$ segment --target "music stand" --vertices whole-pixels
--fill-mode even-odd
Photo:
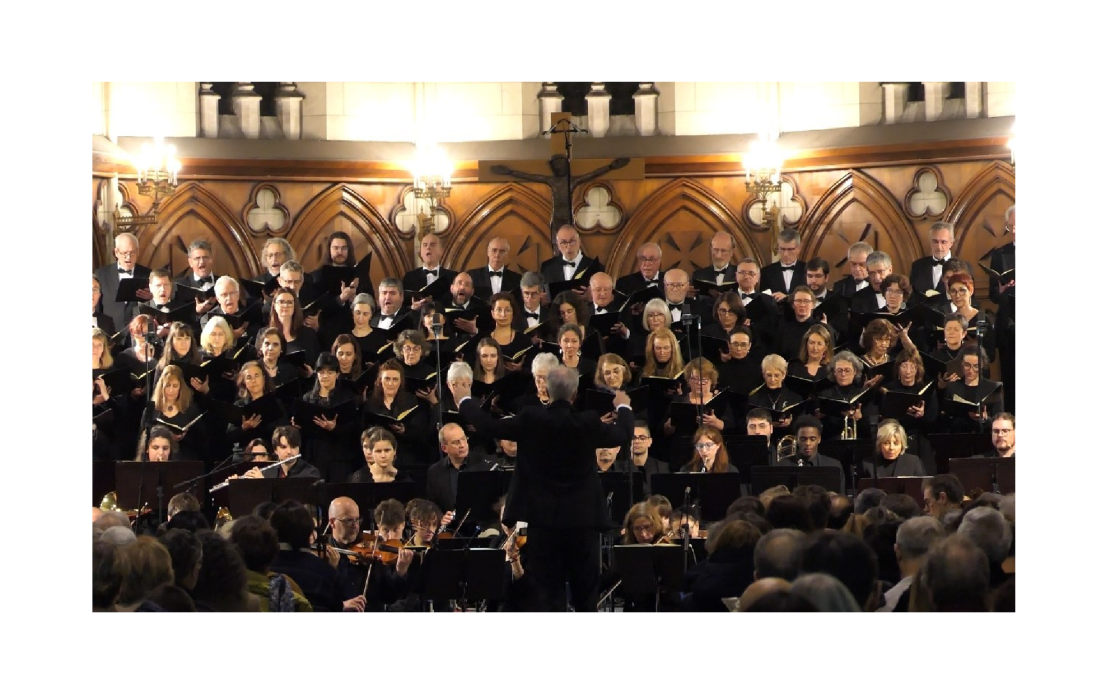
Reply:
[[[96,462],[96,460],[93,464],[92,487],[93,502],[92,506],[99,507],[105,495],[116,490],[115,461],[108,461]]]
[[[422,563],[424,570],[424,583],[419,595],[423,600],[444,602],[458,600],[473,602],[502,598],[505,552],[501,550],[486,548],[447,549],[435,547],[425,553]]]
[[[996,464],[996,479],[999,489],[1002,494],[1009,494],[1015,492],[1015,459],[1013,455],[1012,457],[1000,458]]]
[[[861,478],[858,482],[858,492],[876,487],[888,494],[906,494],[912,497],[919,505],[925,501],[923,491],[926,478],[922,476],[904,476],[900,477],[881,477],[877,479],[869,478]]]
[[[508,491],[512,477],[512,471],[463,471],[459,472],[455,504],[455,510],[458,516],[466,517],[460,523],[468,521],[485,522],[496,520],[498,515],[495,506],[500,497]]]
[[[751,484],[751,469],[756,466],[770,466],[770,453],[771,454],[768,437],[764,435],[733,435],[725,437],[725,446],[730,461],[739,471],[743,484],[749,488]]]
[[[717,521],[723,519],[729,506],[741,496],[741,479],[739,473],[674,473],[670,474],[654,474],[651,478],[651,491],[667,497],[674,506],[683,506],[685,489],[690,488],[690,499],[693,507],[699,505],[701,519],[705,521]]]
[[[756,495],[772,487],[784,485],[791,491],[799,485],[819,485],[829,491],[834,491],[837,482],[845,480],[842,467],[834,466],[771,466],[767,467],[754,467],[751,474],[752,492]]]
[[[997,488],[1001,491],[1013,491],[1014,483],[1014,458],[1001,458],[977,457],[975,458],[951,458],[948,462],[948,471],[960,480],[966,494],[974,489],[980,489],[987,492],[991,492]],[[999,478],[1001,467],[1005,477],[1010,480],[1011,489],[1006,489],[1008,483]]]
[[[132,508],[132,502],[139,502],[136,508],[140,508],[146,503],[158,512],[161,522],[165,519],[166,505],[170,498],[179,492],[172,486],[194,478],[200,478],[191,486],[180,490],[190,492],[201,502],[206,501],[208,493],[204,485],[204,478],[199,477],[205,473],[205,464],[199,461],[177,461],[155,462],[117,461],[115,469],[116,489],[118,497],[118,503],[121,508]],[[159,493],[162,488],[162,499]]]
[[[630,507],[630,501],[639,502],[644,501],[645,474],[643,469],[635,467],[632,480],[633,488],[628,488],[629,474],[625,472],[604,472],[600,474],[604,495],[612,493],[608,515],[613,525],[620,525]]]
[[[659,609],[661,592],[682,591],[685,570],[682,561],[681,548],[677,545],[664,545],[633,544],[615,546],[614,569],[619,573],[621,590],[628,595],[633,596],[655,594],[655,611]]]
[[[934,452],[937,474],[945,474],[949,472],[948,465],[950,458],[969,458],[977,454],[992,450],[991,434],[986,432],[982,433],[968,432],[966,433],[931,434],[927,436]]]
[[[230,481],[228,488],[230,513],[235,518],[250,514],[257,505],[263,502],[280,503],[290,499],[306,504],[319,505],[319,499],[316,493],[314,478],[300,477],[278,479],[266,478],[240,478]]]

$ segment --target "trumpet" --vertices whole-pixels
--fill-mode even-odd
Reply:
[[[841,436],[841,440],[855,440],[857,437],[857,430],[855,420],[848,414],[844,414],[844,424]]]
[[[785,458],[791,458],[795,456],[797,448],[796,443],[796,437],[792,435],[787,435],[782,437],[778,443],[776,451],[776,460],[781,460]]]

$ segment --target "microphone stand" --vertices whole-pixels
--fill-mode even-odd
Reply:
[[[879,488],[878,477],[877,473],[878,469],[876,462],[877,458],[873,453],[871,461],[873,481],[873,486],[877,489]],[[868,416],[871,430],[874,435],[877,431],[878,421],[878,414],[876,413]],[[855,460],[853,456],[853,464]]]
[[[606,537],[607,555],[607,567],[608,571],[613,569],[613,558],[614,536],[613,530],[606,534],[600,533],[600,538]],[[608,518],[610,518],[611,510],[611,505],[614,492],[608,492],[606,500],[607,506]],[[614,601],[613,600],[613,588],[607,595],[611,600],[610,610],[613,612]],[[602,539],[599,546],[602,551]]]
[[[982,317],[978,319],[976,326],[977,332],[977,357],[979,365],[979,378],[983,381],[985,368],[991,368],[984,365],[983,354],[984,356],[983,341],[983,337],[988,324],[986,319]],[[984,404],[984,400],[981,400],[978,408],[980,417],[977,421],[978,423],[977,433],[984,433],[984,429],[985,420],[983,416]]]
[[[163,468],[157,468],[157,503],[158,521],[161,523],[166,520],[165,515],[164,505]]]
[[[689,365],[693,359],[691,352],[690,332],[692,323],[695,318],[691,313],[690,306],[686,303],[682,303],[681,310],[681,321],[685,328],[684,334]],[[697,408],[698,426],[702,423],[703,409],[703,390],[701,386]],[[698,346],[698,350],[702,347]],[[699,321],[697,327],[699,328]]]

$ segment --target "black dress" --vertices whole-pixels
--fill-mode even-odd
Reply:
[[[406,393],[402,390],[396,396],[390,407],[386,408],[383,400],[371,397],[366,403],[365,411],[395,417],[415,407],[404,420],[405,432],[398,434],[392,433],[398,444],[396,463],[398,470],[419,475],[426,472],[427,467],[438,458],[434,455],[438,446],[433,436],[434,432],[431,405],[425,401],[419,401],[415,395]]]
[[[185,461],[201,461],[210,466],[209,433],[205,417],[196,422],[188,428],[179,444],[177,459]],[[173,418],[159,412],[155,407],[154,403],[149,402],[144,411],[141,421],[141,428],[145,430],[152,426],[160,426],[159,420],[180,428],[185,427],[201,415],[202,411],[196,403],[192,400],[185,411],[177,413]]]
[[[359,442],[360,422],[355,414],[346,422],[340,415],[335,430],[326,431],[316,426],[305,426],[302,431],[302,453],[308,460],[316,465],[329,483],[343,483],[359,466]],[[337,386],[326,398],[320,397],[314,390],[302,396],[302,402],[321,407],[335,407],[349,403],[355,403],[355,396],[346,386]]]

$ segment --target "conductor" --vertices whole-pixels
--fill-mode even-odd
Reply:
[[[572,405],[580,379],[575,371],[561,365],[551,370],[546,378],[550,405],[528,407],[512,418],[495,420],[471,396],[471,380],[452,370],[448,384],[461,415],[484,436],[518,441],[518,458],[509,492],[504,520],[509,526],[518,521],[527,521],[534,551],[525,568],[543,597],[539,611],[565,611],[565,581],[570,587],[574,611],[594,611],[596,607],[600,566],[599,533],[609,528],[604,496],[596,464],[596,448],[622,446],[632,441],[634,422],[627,393],[617,390],[614,400],[617,417],[614,424],[605,424],[595,411],[576,412]]]

